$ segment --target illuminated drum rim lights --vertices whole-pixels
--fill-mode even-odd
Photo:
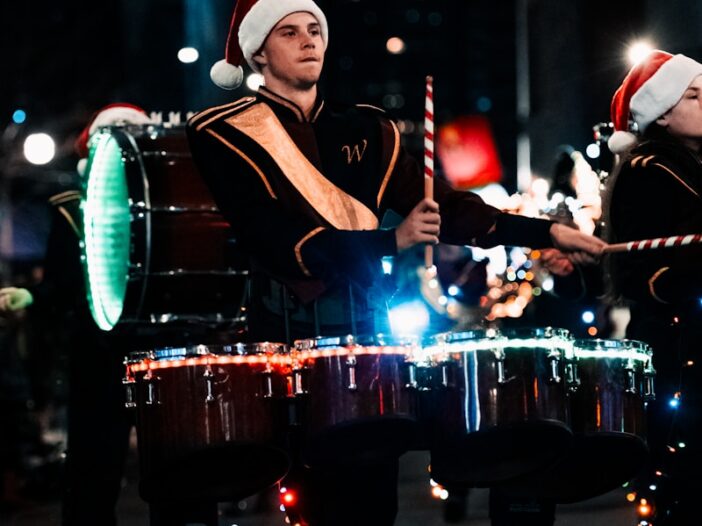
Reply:
[[[179,347],[132,353],[126,363],[128,375],[134,373],[183,367],[222,365],[236,365],[278,367],[289,367],[293,362],[285,344],[268,343],[258,344],[240,344],[216,346],[199,345],[195,347]],[[225,353],[219,354],[212,352],[214,347],[223,349]]]
[[[102,330],[108,331],[114,328],[122,314],[127,287],[131,229],[129,199],[123,153],[115,138],[110,133],[99,133],[91,140],[88,164],[86,172],[88,174],[81,206],[84,226],[83,259],[89,305],[94,319]]]
[[[447,355],[455,353],[461,353],[479,351],[504,351],[505,349],[516,348],[534,350],[541,349],[545,349],[551,352],[556,352],[560,353],[567,358],[572,357],[574,352],[572,340],[558,336],[548,338],[510,338],[499,336],[492,338],[478,339],[470,341],[462,341],[439,343],[427,346],[422,351],[427,357]]]
[[[584,340],[574,340],[574,356],[578,359],[601,358],[624,359],[648,363],[652,361],[652,351],[650,347],[643,342],[632,340],[626,340],[584,339]]]

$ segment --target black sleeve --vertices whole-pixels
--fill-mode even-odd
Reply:
[[[625,165],[618,177],[612,203],[612,227],[615,233],[617,242],[622,242],[695,233],[700,225],[688,219],[695,213],[688,214],[680,211],[699,209],[702,203],[671,174],[672,170],[659,164],[651,163],[646,167]],[[702,259],[702,245],[694,245],[685,247],[614,254],[616,271],[617,287],[625,297],[636,300],[676,303],[699,299],[702,295],[702,277],[699,270]]]
[[[262,173],[219,137],[209,133],[207,127],[199,132],[189,125],[188,134],[193,158],[218,207],[230,224],[237,240],[253,255],[271,270],[289,278],[312,277],[330,281],[341,273],[357,281],[366,282],[373,278],[367,273],[376,271],[380,264],[380,257],[396,253],[394,231],[385,230],[363,231],[342,231],[326,225],[313,218],[289,209],[278,199],[274,183],[266,179]]]
[[[450,244],[463,245],[475,245],[487,248],[498,245],[523,246],[535,248],[545,248],[553,246],[549,232],[552,222],[545,220],[525,217],[504,213],[493,207],[488,205],[475,193],[455,190],[443,179],[435,177],[434,184],[434,197],[440,207],[441,227],[440,241]],[[402,149],[395,169],[392,174],[383,201],[385,207],[393,210],[403,216],[407,216],[424,195],[424,176],[417,161]]]

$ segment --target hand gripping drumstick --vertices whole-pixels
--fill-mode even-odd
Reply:
[[[602,253],[611,253],[628,252],[678,247],[693,244],[698,244],[702,242],[702,234],[687,234],[689,235],[674,236],[641,240],[614,244],[605,247]]]
[[[424,170],[425,192],[425,198],[433,199],[434,152],[434,124],[433,120],[434,116],[433,103],[433,80],[432,76],[426,76],[426,83],[425,113],[424,154]],[[433,267],[433,248],[431,244],[425,244],[425,266],[428,270]]]

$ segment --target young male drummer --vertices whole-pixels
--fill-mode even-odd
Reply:
[[[380,285],[381,259],[420,244],[441,242],[490,246],[499,244],[539,247],[557,246],[578,261],[599,255],[605,243],[563,225],[506,214],[485,204],[476,194],[455,191],[437,179],[433,199],[425,199],[423,175],[416,161],[401,147],[398,126],[380,110],[366,105],[345,106],[325,101],[317,88],[329,36],[326,16],[312,0],[238,0],[232,18],[225,59],[212,68],[211,77],[221,88],[234,89],[243,81],[243,61],[266,80],[256,95],[200,112],[187,125],[193,155],[219,207],[232,226],[236,238],[250,253],[253,279],[248,331],[252,340],[284,340],[355,333],[371,333],[383,327],[384,312],[383,289]],[[305,469],[302,502],[304,519],[313,525],[392,525],[396,514],[397,458],[382,463],[348,466],[341,472]],[[379,229],[380,220],[389,208],[405,218],[396,229]]]

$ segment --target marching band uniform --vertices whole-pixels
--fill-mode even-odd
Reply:
[[[219,207],[232,226],[235,236],[253,256],[252,267],[289,288],[296,302],[303,305],[326,297],[347,298],[347,281],[356,293],[356,313],[346,311],[337,317],[318,307],[320,319],[336,334],[347,333],[353,315],[361,328],[372,329],[363,292],[377,280],[381,257],[396,255],[394,230],[378,228],[386,211],[390,209],[405,217],[423,197],[424,179],[417,162],[401,147],[398,127],[382,111],[369,106],[340,106],[318,99],[309,122],[295,104],[262,87],[256,96],[202,112],[189,121],[188,130],[193,156]],[[454,244],[551,246],[548,221],[505,214],[483,203],[475,193],[453,191],[443,180],[435,180],[435,199],[441,207],[442,224],[440,240]],[[298,307],[303,324],[301,338],[314,335],[312,318],[303,314],[304,307]],[[251,319],[252,336],[257,336],[256,321]],[[267,308],[280,313],[281,307],[271,307]]]
[[[657,399],[649,404],[648,442],[652,458],[640,485],[644,495],[650,492],[649,486],[656,485],[656,493],[648,499],[657,504],[661,520],[671,520],[661,524],[680,524],[679,519],[694,511],[692,489],[702,464],[702,422],[699,408],[702,401],[702,379],[699,346],[702,336],[700,324],[702,291],[700,268],[702,260],[702,245],[616,255],[613,264],[614,277],[618,282],[618,291],[631,302],[631,319],[626,332],[627,338],[644,341],[653,347]],[[650,140],[635,148],[623,163],[613,188],[610,224],[614,237],[611,241],[627,241],[702,232],[702,164],[697,156],[678,143],[664,140]],[[681,393],[680,408],[671,407],[670,401],[675,399],[677,393]],[[663,472],[665,479],[655,475],[655,471]],[[673,503],[680,499],[679,510]],[[672,517],[666,518],[665,514],[669,509]]]

